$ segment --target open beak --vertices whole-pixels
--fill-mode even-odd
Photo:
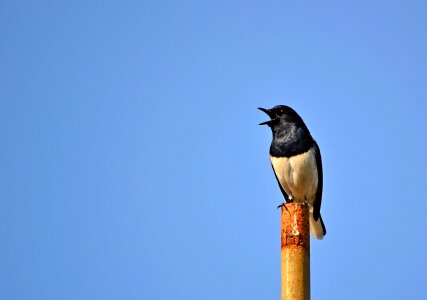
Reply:
[[[260,125],[269,125],[269,127],[273,123],[276,116],[275,114],[268,109],[263,108],[259,107],[258,109],[262,111],[268,115],[271,119],[271,120],[266,121],[259,124]]]

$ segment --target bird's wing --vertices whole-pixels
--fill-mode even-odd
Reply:
[[[320,215],[320,211],[322,198],[323,184],[323,176],[322,163],[320,150],[315,140],[313,140],[313,147],[315,154],[316,163],[318,176],[318,185],[316,194],[316,198],[313,205],[314,209],[313,212],[313,216],[316,221],[317,221]]]
[[[273,171],[274,174],[279,186],[282,193],[287,203],[288,201],[289,203],[289,199],[288,195],[283,188],[278,178],[274,169],[273,165],[271,164]]]

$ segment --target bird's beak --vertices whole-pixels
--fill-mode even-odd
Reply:
[[[270,121],[266,121],[264,122],[258,124],[260,125],[269,125],[270,126],[273,122],[273,120],[268,120]]]
[[[260,123],[259,125],[267,125],[271,126],[274,121],[274,117],[275,119],[276,115],[268,109],[263,108],[259,107],[258,109],[262,111],[268,115],[271,119],[271,120]]]

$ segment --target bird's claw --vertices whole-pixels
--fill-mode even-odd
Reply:
[[[290,215],[290,212],[287,207],[286,204],[287,203],[283,203],[279,205],[278,205],[277,209],[282,208],[280,207],[284,207],[284,208]]]

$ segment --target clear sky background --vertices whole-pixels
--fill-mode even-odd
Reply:
[[[427,130],[427,1],[159,1],[4,1],[0,2],[0,300],[49,299],[183,299],[280,299],[280,211],[275,208],[283,200],[267,158],[272,132],[256,124],[267,119],[256,107],[288,104],[300,113],[321,147],[324,170],[324,190],[322,212],[329,233],[323,241],[312,240],[312,299],[414,299],[424,297],[427,274]]]

